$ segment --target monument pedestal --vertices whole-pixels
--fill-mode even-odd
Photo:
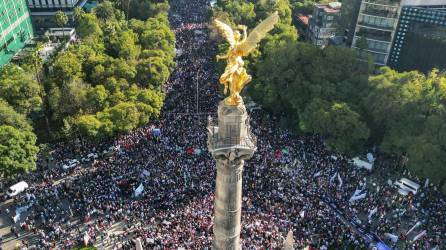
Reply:
[[[236,106],[227,105],[223,100],[219,105],[218,110],[218,126],[213,124],[210,120],[208,127],[209,132],[208,139],[208,148],[213,157],[216,161],[217,171],[216,186],[214,206],[214,224],[213,228],[214,236],[213,249],[220,250],[236,250],[241,249],[240,239],[241,219],[242,185],[242,175],[244,160],[251,158],[256,150],[256,140],[250,131],[249,120],[247,112],[243,102]]]

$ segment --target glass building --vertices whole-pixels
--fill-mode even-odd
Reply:
[[[423,71],[429,70],[435,67],[444,69],[446,62],[446,45],[445,41],[446,37],[445,19],[446,7],[446,0],[361,0],[361,4],[358,15],[355,30],[351,47],[357,50],[360,59],[367,60],[370,56],[374,59],[374,63],[379,66],[388,65],[399,70],[410,70],[415,69]]]
[[[8,62],[16,53],[22,49],[25,45],[33,36],[33,30],[28,7],[25,0],[0,0],[0,67]]]
[[[413,70],[416,69],[426,73],[433,68],[446,69],[446,6],[403,6],[401,13],[400,21],[397,28],[392,50],[390,54],[389,66],[401,71]]]

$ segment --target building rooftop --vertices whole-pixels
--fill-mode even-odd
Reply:
[[[330,2],[332,3],[324,4],[316,4],[317,9],[318,8],[322,8],[327,13],[336,13],[340,12],[342,4],[343,3],[337,2]]]
[[[442,5],[446,5],[446,0],[402,0],[401,5],[404,6],[433,6]]]

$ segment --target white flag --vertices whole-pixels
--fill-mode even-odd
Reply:
[[[370,219],[378,210],[378,208],[376,207],[372,210],[371,210],[368,216],[369,221]]]
[[[141,244],[141,240],[142,239],[138,238],[135,240],[136,250],[143,250],[142,243]]]
[[[357,200],[364,199],[366,196],[366,192],[364,193],[359,195],[355,195],[355,194],[351,197],[349,201],[350,203],[355,201]]]
[[[427,231],[426,233],[426,230],[423,231],[419,234],[414,237],[412,241],[413,242],[417,241],[419,239],[425,235],[426,235]]]
[[[395,235],[390,233],[385,233],[385,236],[389,239],[394,243],[396,243],[398,240],[398,236]]]
[[[413,230],[421,225],[421,222],[418,221],[415,225],[406,232],[406,236],[410,234]]]
[[[13,218],[14,223],[17,223],[20,219],[20,213],[18,214],[16,214]]]
[[[283,244],[283,249],[286,250],[290,250],[294,249],[294,243],[293,232],[291,231],[289,231],[285,240]]]
[[[89,237],[88,233],[85,233],[84,237],[83,238],[85,247],[86,245],[87,247],[90,240],[90,235]]]
[[[135,197],[137,197],[141,195],[144,190],[144,187],[142,183],[137,187],[139,188],[135,189],[134,194]]]
[[[335,180],[336,176],[338,173],[336,172],[330,179],[330,183],[331,183]]]
[[[339,185],[339,187],[342,187],[343,182],[341,178],[339,172],[337,176],[338,177]]]

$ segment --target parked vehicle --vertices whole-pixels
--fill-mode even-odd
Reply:
[[[67,170],[71,168],[75,167],[81,163],[76,159],[71,159],[73,160],[70,160],[65,164],[61,167],[65,170]]]
[[[98,158],[98,154],[96,153],[89,153],[86,157],[82,158],[82,162],[88,162],[93,161]]]
[[[13,185],[8,189],[7,194],[11,198],[19,194],[25,190],[29,187],[27,183],[24,180]]]

